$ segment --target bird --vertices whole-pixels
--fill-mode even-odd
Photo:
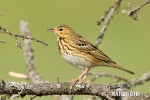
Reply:
[[[75,79],[71,81],[75,83],[81,79],[83,83],[86,76],[90,69],[98,66],[102,66],[116,68],[122,70],[131,74],[135,74],[135,73],[124,68],[120,66],[115,62],[108,57],[105,53],[100,50],[95,46],[83,37],[75,32],[71,27],[61,24],[63,25],[58,25],[52,28],[46,30],[52,32],[56,35],[57,39],[57,45],[60,55],[61,53],[62,58],[66,60],[67,62],[76,67],[82,70],[85,70]]]

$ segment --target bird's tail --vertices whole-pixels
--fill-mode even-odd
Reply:
[[[135,74],[135,73],[124,68],[120,66],[115,63],[110,63],[109,66],[120,69],[121,70],[122,70],[131,74]]]

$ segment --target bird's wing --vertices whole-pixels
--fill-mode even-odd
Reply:
[[[81,50],[79,51],[84,52],[88,55],[90,55],[95,58],[101,60],[105,62],[107,62],[116,63],[113,61],[100,50],[92,44],[87,40],[81,36],[77,34],[73,41],[76,46],[77,46],[78,50]]]

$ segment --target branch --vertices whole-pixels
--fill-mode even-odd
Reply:
[[[111,5],[113,6],[109,6],[111,7],[107,10],[109,11],[106,11],[102,17],[97,21],[97,25],[101,25],[101,24],[104,20],[104,24],[100,31],[99,35],[96,42],[95,46],[98,47],[98,46],[102,41],[104,34],[108,26],[114,15],[116,10],[117,10],[117,7],[118,9],[122,0],[116,0],[116,2]]]
[[[33,49],[31,43],[31,41],[27,39],[24,39],[24,54],[26,62],[27,72],[28,79],[32,82],[35,82],[36,83],[44,81],[44,79],[42,79],[42,77],[35,71],[34,62],[34,58]],[[22,20],[21,22],[20,20],[20,29],[24,36],[30,36],[30,32],[28,26],[28,22],[26,22]]]
[[[45,95],[78,95],[91,95],[106,98],[106,97],[110,98],[114,98],[110,100],[116,100],[116,98],[121,98],[121,97],[111,95],[113,91],[117,91],[121,88],[115,87],[111,87],[109,91],[105,91],[103,87],[105,86],[96,84],[81,83],[77,83],[73,88],[71,83],[44,83],[46,82],[40,83],[30,83],[28,84],[24,82],[18,83],[20,82],[9,82],[5,83],[5,82],[1,80],[0,83],[0,94],[7,94],[11,95],[16,94],[21,96],[22,97],[26,96],[27,95],[46,96]],[[141,95],[139,94],[134,98],[138,98],[136,99],[140,100],[139,98],[145,99],[146,98],[150,98],[150,94],[145,94]],[[128,98],[128,100],[134,100],[129,98],[133,98],[134,97],[123,97],[123,98]],[[122,99],[124,100],[126,99]]]
[[[126,7],[129,11],[122,10],[123,13],[127,13],[127,15],[131,17],[133,20],[137,20],[138,16],[137,12],[143,7],[149,3],[150,3],[150,0],[147,0],[147,1],[141,4],[135,8],[130,5],[130,4],[129,2],[127,7]]]

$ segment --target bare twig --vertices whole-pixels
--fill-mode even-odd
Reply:
[[[106,11],[102,17],[101,16],[100,20],[97,21],[97,25],[101,25],[101,24],[104,20],[104,24],[100,31],[99,35],[96,42],[95,46],[98,47],[98,46],[102,41],[104,34],[104,33],[106,30],[110,22],[113,17],[115,12],[116,12],[117,8],[119,8],[120,4],[122,0],[115,0],[117,1],[113,4],[111,5],[113,6],[109,6],[111,7],[107,10],[109,11]]]
[[[24,79],[28,79],[28,76],[24,74],[14,72],[10,71],[9,74],[11,76],[18,78]]]
[[[35,41],[43,44],[47,46],[48,44],[47,43],[37,39],[33,37],[29,36],[20,35],[12,33],[4,28],[3,29],[0,25],[0,32],[3,33],[8,34],[15,37],[15,39],[18,37],[23,39],[27,39]],[[18,41],[17,39],[16,41]]]
[[[15,45],[19,48],[22,49],[22,47],[20,41],[17,41],[19,40],[15,37],[14,36],[16,43]]]
[[[0,43],[5,43],[5,40],[0,40]]]
[[[150,81],[150,72],[146,72],[148,73],[144,73],[141,77],[133,79],[132,81],[131,79],[131,83],[134,85],[141,85],[149,81]]]
[[[24,54],[26,62],[27,72],[28,79],[32,82],[39,83],[37,82],[42,82],[45,80],[35,71],[34,62],[34,58],[33,49],[31,43],[31,41],[27,39],[24,39]],[[28,37],[29,36],[30,38],[30,32],[28,26],[28,22],[26,22],[22,20],[20,22],[20,29],[23,34],[23,36],[27,36]]]
[[[56,78],[56,83],[59,83],[59,77]]]
[[[150,81],[150,72],[144,73],[141,77],[130,80],[120,76],[114,74],[102,73],[93,72],[89,72],[88,75],[93,75],[94,77],[89,81],[93,81],[103,76],[113,78],[113,79],[117,79],[119,81],[124,81],[125,83],[124,82],[123,87],[128,88],[128,89],[135,88],[136,85],[141,85],[149,81]]]
[[[130,4],[129,2],[127,7],[126,7],[129,11],[122,10],[123,13],[128,13],[126,14],[132,18],[132,19],[137,20],[138,16],[137,12],[144,6],[148,4],[149,2],[150,4],[150,0],[147,0],[147,1],[141,4],[135,8],[130,5]]]
[[[108,77],[115,79],[118,79],[118,81],[122,81],[121,80],[129,84],[131,84],[131,82],[127,79],[118,75],[114,74],[103,73],[93,72],[89,72],[88,75],[93,75],[94,77],[89,81],[93,81],[103,76]]]

